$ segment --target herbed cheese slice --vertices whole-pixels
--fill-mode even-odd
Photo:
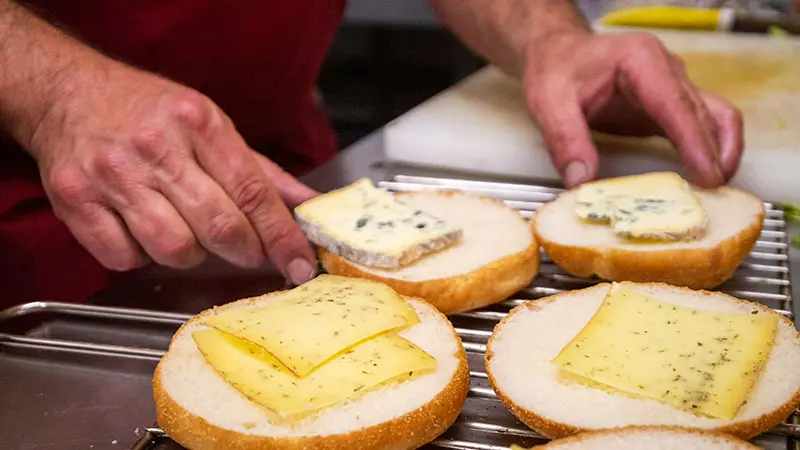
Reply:
[[[615,283],[599,309],[577,336],[562,351],[552,362],[567,372],[636,397],[655,399],[679,409],[717,418],[730,419],[735,416],[757,380],[773,344],[777,325],[777,316],[766,313],[746,314],[719,313],[683,307],[651,299]]]
[[[395,334],[384,334],[364,342],[337,356],[304,378],[298,377],[261,347],[214,329],[195,331],[192,336],[200,351],[215,371],[245,397],[276,414],[279,419],[290,420],[299,419],[315,411],[364,393],[389,381],[403,381],[417,374],[424,373],[435,368],[438,362],[417,346]]]
[[[383,189],[375,187],[369,179],[361,179],[349,186],[323,194],[302,204],[295,209],[295,216],[309,240],[315,244],[358,264],[394,270],[412,263],[427,254],[444,248],[456,242],[461,238],[463,231],[447,223],[430,212],[410,207]]]
[[[413,308],[400,296],[388,286],[374,281],[323,274],[308,282],[280,295],[277,299],[257,308],[243,308],[217,314],[205,320],[205,324],[263,347],[298,376],[307,375],[327,360],[364,340],[384,332],[416,324],[420,321]]]
[[[622,177],[588,183],[581,186],[576,194],[577,200],[576,212],[582,219],[603,223],[610,223],[613,233],[620,238],[671,240],[687,240],[701,237],[707,225],[706,213],[698,197],[689,184],[678,175],[671,172],[658,172],[641,175]]]

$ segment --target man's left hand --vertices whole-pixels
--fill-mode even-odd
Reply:
[[[698,90],[688,77],[680,58],[668,51],[657,37],[642,33],[595,34],[584,30],[575,30],[551,35],[527,49],[523,73],[527,103],[544,137],[552,158],[567,186],[571,187],[595,178],[598,165],[598,155],[591,138],[590,129],[620,135],[646,136],[659,135],[668,138],[677,148],[690,181],[704,187],[715,187],[728,181],[737,170],[743,149],[743,129],[741,112],[733,105],[718,97]]]

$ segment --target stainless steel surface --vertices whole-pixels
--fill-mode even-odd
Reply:
[[[0,420],[0,431],[10,432],[11,448],[30,449],[61,448],[94,448],[179,449],[155,427],[148,427],[153,421],[150,379],[153,367],[165,350],[170,334],[190,315],[135,309],[41,302],[24,305],[0,312],[0,332],[13,321],[45,319],[27,334],[0,333],[0,379],[11,381],[0,395],[0,406],[6,411],[11,407],[38,410],[46,421],[56,412],[69,417],[62,426],[49,424],[40,431],[50,435],[31,444],[25,442],[26,424],[5,415]],[[542,438],[515,419],[496,398],[488,382],[483,365],[485,345],[493,327],[510,309],[521,302],[592,284],[597,281],[576,278],[563,273],[544,256],[541,273],[532,286],[522,291],[512,299],[477,311],[450,316],[467,349],[471,378],[470,396],[462,413],[455,425],[430,446],[441,448],[493,450],[506,448],[513,443],[529,446],[544,442]],[[763,233],[756,247],[732,280],[720,289],[742,298],[760,302],[793,318],[787,237],[782,213],[767,203],[768,213]],[[479,182],[462,179],[396,174],[392,172],[421,173],[407,168],[388,167],[367,158],[359,158],[357,163],[368,170],[336,173],[343,177],[334,182],[340,185],[371,172],[371,177],[392,191],[449,189],[454,188],[497,197],[528,215],[559,192],[556,188],[494,181]],[[126,422],[94,423],[79,420],[87,407],[58,404],[58,399],[71,399],[70,394],[92,395],[110,389],[99,407],[96,403],[88,408],[105,408],[104,415],[121,414]],[[764,449],[791,449],[788,437],[800,438],[800,427],[787,422],[754,441]],[[39,386],[48,404],[32,405],[31,385]],[[89,427],[104,428],[105,438],[96,430],[92,430],[90,439],[84,438]],[[347,163],[348,155],[343,155],[331,165]]]
[[[0,442],[3,449],[22,450],[129,449],[144,431],[143,427],[154,422],[151,378],[154,369],[179,321],[169,314],[137,310],[123,311],[91,306],[50,303],[37,303],[0,312]],[[21,322],[28,322],[35,325],[22,335],[8,332]]]

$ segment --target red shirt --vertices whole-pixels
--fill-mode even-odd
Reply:
[[[230,116],[246,141],[291,172],[299,174],[325,161],[336,152],[336,139],[331,127],[313,100],[314,82],[341,19],[346,0],[241,0],[234,2],[213,0],[27,0],[43,16],[110,56],[162,75],[196,89],[210,97]],[[0,304],[39,300],[78,301],[102,288],[108,280],[108,274],[71,236],[65,226],[54,217],[40,183],[34,162],[25,155],[0,151]]]

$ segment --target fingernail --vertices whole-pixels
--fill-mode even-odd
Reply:
[[[574,161],[568,164],[564,172],[565,184],[570,188],[578,185],[586,181],[586,179],[588,172],[588,167],[583,161]]]
[[[307,260],[300,258],[298,258],[291,261],[287,267],[287,273],[291,282],[298,286],[312,279],[315,275],[315,271],[312,265]]]

